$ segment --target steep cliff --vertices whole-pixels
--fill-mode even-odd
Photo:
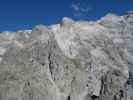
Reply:
[[[81,21],[74,21],[68,18],[64,18],[60,24],[52,25],[47,27],[43,25],[39,25],[35,26],[32,30],[28,30],[13,32],[4,32],[0,33],[0,100],[133,100],[133,13],[129,11],[126,15],[122,16],[118,16],[114,14],[109,14],[99,20],[95,22]]]

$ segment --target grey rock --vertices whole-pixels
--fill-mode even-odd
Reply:
[[[39,25],[35,27],[31,30],[26,30],[14,32],[4,32],[0,33],[0,100],[133,100],[133,40],[133,15],[131,11],[126,15],[122,16],[118,16],[113,14],[109,14],[106,16],[95,22],[79,21],[75,21],[71,19],[67,18],[63,19],[62,23],[54,25],[47,27],[43,25]]]

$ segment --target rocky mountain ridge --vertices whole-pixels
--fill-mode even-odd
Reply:
[[[81,21],[75,21],[69,18],[64,18],[60,24],[52,25],[48,27],[43,25],[39,25],[35,26],[32,30],[19,31],[15,32],[4,32],[0,33],[0,100],[133,100],[133,35],[133,12],[129,11],[126,15],[122,16],[118,16],[114,14],[109,14],[99,20],[95,22]]]

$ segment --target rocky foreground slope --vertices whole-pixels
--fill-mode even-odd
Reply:
[[[68,18],[64,18],[60,24],[54,25],[47,27],[40,25],[36,26],[33,30],[29,30],[14,32],[4,32],[0,33],[0,100],[133,100],[133,13],[129,11],[129,13],[123,16],[118,16],[113,14],[109,14],[106,16],[95,22],[79,21],[76,22]]]

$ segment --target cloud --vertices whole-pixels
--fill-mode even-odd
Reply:
[[[89,11],[93,10],[92,9],[92,8],[88,2],[85,2],[85,0],[84,1],[84,3],[82,0],[77,1],[79,2],[73,2],[71,5],[71,9],[72,7],[74,17],[80,17],[88,15]]]
[[[80,9],[79,5],[81,4],[73,4],[70,6],[74,9],[72,10],[79,11]]]

